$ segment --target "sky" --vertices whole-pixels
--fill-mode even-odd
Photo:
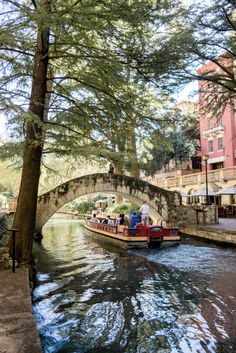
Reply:
[[[2,135],[3,132],[5,132],[5,119],[3,115],[0,115],[0,134]]]
[[[0,116],[0,136],[4,136],[6,135],[5,122],[5,118],[1,113]]]
[[[198,82],[196,81],[194,81],[185,86],[185,88],[177,94],[176,93],[176,97],[175,97],[178,102],[185,101],[192,101],[196,102],[198,99]],[[194,96],[192,96],[190,95],[194,92],[195,93]]]

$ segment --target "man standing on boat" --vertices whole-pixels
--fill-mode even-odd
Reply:
[[[144,204],[140,207],[139,212],[141,215],[141,221],[143,225],[148,225],[149,223],[149,205],[148,205],[146,200],[144,200],[143,203]]]

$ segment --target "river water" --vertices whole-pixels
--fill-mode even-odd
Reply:
[[[236,249],[221,247],[187,239],[179,246],[166,249],[122,250],[83,228],[82,222],[71,216],[55,215],[44,228],[44,238],[41,245],[36,244],[34,249],[37,265],[37,285],[33,294],[33,306],[44,353],[114,353],[118,352],[133,353],[236,353]]]

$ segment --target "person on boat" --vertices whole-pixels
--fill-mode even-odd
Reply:
[[[119,226],[120,225],[124,225],[125,221],[125,217],[124,214],[120,214]]]
[[[112,219],[111,220],[110,215],[108,215],[107,218],[102,221],[103,224],[114,225],[114,223]]]
[[[114,221],[110,218],[110,215],[108,215],[107,218],[107,224],[110,225],[114,225]]]
[[[149,207],[150,209],[149,205],[148,205],[146,200],[144,200],[142,205],[139,210],[139,212],[141,215],[141,223],[144,225],[149,225]]]
[[[99,223],[99,219],[97,217],[96,219],[96,214],[93,214],[92,218],[91,219],[92,222]]]
[[[125,214],[121,214],[116,218],[115,225],[119,226],[117,225],[124,225],[125,220],[124,215]]]
[[[126,215],[124,218],[124,224],[123,225],[128,227],[129,225],[129,219]]]

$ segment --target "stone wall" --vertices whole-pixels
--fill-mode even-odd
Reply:
[[[211,227],[204,228],[203,226],[197,227],[190,227],[187,225],[179,227],[182,234],[188,235],[203,239],[207,239],[216,242],[223,244],[236,246],[236,230],[224,229],[219,229],[209,228]]]
[[[215,205],[176,205],[175,208],[174,212],[170,215],[170,219],[174,220],[178,226],[187,225],[198,225],[211,224],[215,224],[219,222],[218,217],[218,213],[217,206]]]
[[[10,257],[9,252],[9,248],[7,247],[0,247],[0,270],[6,269],[10,269],[8,268],[12,267],[12,259]]]

